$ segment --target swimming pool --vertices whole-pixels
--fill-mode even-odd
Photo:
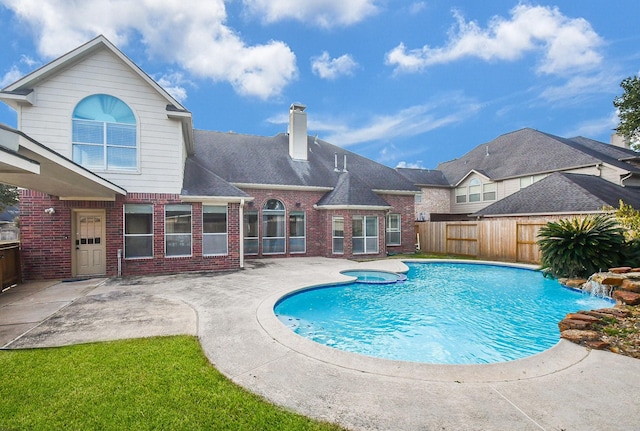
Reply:
[[[591,297],[562,287],[557,281],[545,278],[537,271],[511,267],[468,263],[408,263],[407,281],[381,284],[353,283],[312,288],[286,296],[276,303],[274,310],[279,320],[296,333],[314,341],[334,348],[375,357],[416,362],[448,364],[477,364],[509,361],[539,353],[555,345],[559,339],[558,323],[567,313],[585,309],[609,307],[613,304],[607,299]]]

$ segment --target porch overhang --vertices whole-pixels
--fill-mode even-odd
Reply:
[[[97,175],[59,154],[51,150],[19,131],[4,125],[0,124],[0,182],[27,189],[35,190],[55,196],[63,200],[83,200],[114,201],[117,195],[126,195],[126,190]]]

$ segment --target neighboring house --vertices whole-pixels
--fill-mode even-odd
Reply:
[[[245,257],[280,256],[379,257],[391,252],[414,252],[414,195],[420,191],[397,171],[307,135],[307,115],[302,104],[291,105],[289,132],[270,137],[193,130],[192,114],[105,38],[100,36],[0,90],[0,99],[18,111],[18,130],[0,124],[0,181],[22,187],[20,202],[21,247],[24,279],[61,278],[91,275],[131,275],[188,271],[228,270],[242,268]]]
[[[618,207],[620,199],[635,207],[640,208],[640,201],[638,195],[640,183],[640,154],[624,147],[604,143],[581,137],[567,139],[527,128],[500,136],[492,141],[478,146],[460,158],[440,164],[433,170],[397,168],[399,172],[422,189],[422,193],[416,199],[416,220],[466,220],[479,217],[534,216],[577,214],[601,212],[604,206]]]

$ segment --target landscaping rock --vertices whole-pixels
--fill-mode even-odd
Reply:
[[[640,293],[640,280],[634,279],[628,279],[630,278],[623,280],[622,285],[621,283],[620,289],[633,292]]]
[[[581,288],[582,285],[588,281],[585,279],[565,279],[560,283],[568,287],[573,288]]]
[[[630,267],[616,267],[614,268],[609,268],[609,270],[608,271],[613,273],[622,274],[630,272],[633,269]]]
[[[582,344],[588,341],[593,341],[599,339],[600,335],[597,331],[589,330],[584,330],[570,329],[561,332],[561,338],[566,339],[575,343]]]
[[[605,285],[615,286],[619,286],[622,284],[623,280],[627,278],[624,274],[606,273],[596,273],[591,277],[591,281],[593,281]]]
[[[613,294],[613,298],[618,302],[622,304],[631,305],[640,305],[640,293],[631,292],[623,290],[616,290]]]
[[[559,329],[561,332],[569,330],[587,330],[592,328],[593,323],[588,321],[568,318],[566,318],[561,321],[558,324]]]

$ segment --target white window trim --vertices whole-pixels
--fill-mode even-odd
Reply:
[[[154,258],[154,245],[155,241],[154,228],[154,219],[155,217],[153,204],[136,204],[132,203],[130,204],[124,204],[123,207],[123,258],[126,260],[135,260],[150,259]],[[135,205],[142,206],[151,206],[151,234],[126,234],[126,207]],[[147,256],[127,257],[126,248],[126,237],[151,237],[151,255]]]
[[[363,225],[363,236],[352,236],[352,244],[354,239],[363,239],[363,245],[364,251],[356,253],[353,249],[352,245],[352,253],[354,255],[379,254],[379,221],[378,216],[354,216],[352,219],[352,223],[353,225],[353,220],[362,219]],[[374,236],[367,235],[367,218],[376,218],[376,230],[378,234]],[[367,248],[367,239],[373,239],[374,237],[376,240],[376,247],[375,251],[369,251]]]
[[[332,244],[332,254],[337,255],[344,255],[344,217],[342,216],[333,216],[332,219]],[[334,235],[336,231],[335,228],[335,221],[337,220],[342,220],[343,228],[343,232],[342,236],[338,236]],[[335,239],[341,239],[342,241],[342,251],[340,252],[335,251],[334,242]]]
[[[387,215],[386,226],[386,235],[385,242],[387,246],[402,246],[402,219],[400,214],[396,213],[392,213]],[[388,237],[389,237],[388,233],[395,233],[395,232],[399,233],[399,239],[398,243],[389,243]],[[389,221],[389,218],[393,216],[397,218],[397,228],[391,228]]]

